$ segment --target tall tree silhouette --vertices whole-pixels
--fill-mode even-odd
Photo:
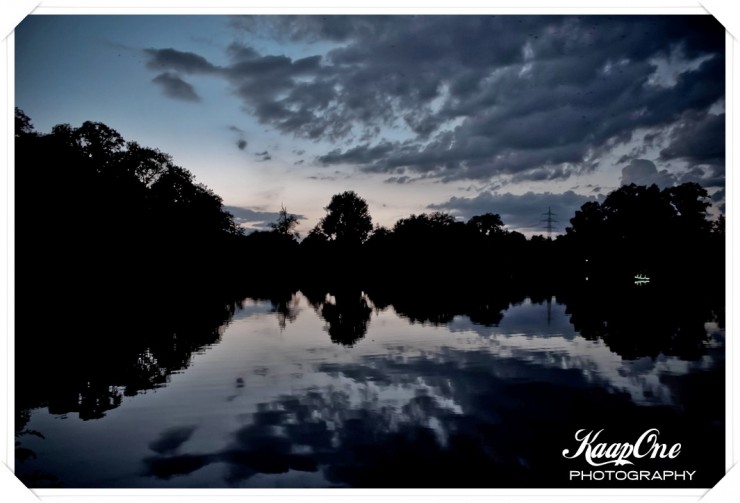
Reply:
[[[500,216],[497,214],[488,213],[481,215],[475,215],[468,220],[467,225],[477,233],[484,236],[492,236],[501,235],[506,232],[505,228]]]
[[[300,239],[300,234],[293,229],[298,225],[298,220],[297,215],[289,214],[284,206],[281,207],[277,221],[269,224],[269,227],[275,232],[280,235],[290,239]]]
[[[321,230],[330,240],[345,246],[357,246],[365,242],[373,228],[371,218],[366,201],[360,197],[353,191],[347,191],[333,196],[329,204],[325,209],[327,213],[320,221],[318,225]]]

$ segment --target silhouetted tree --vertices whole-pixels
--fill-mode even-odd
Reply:
[[[725,236],[725,215],[720,215],[712,224],[712,233],[718,236],[721,236],[723,240]]]
[[[80,127],[72,130],[73,137],[76,143],[81,150],[84,156],[88,157],[96,163],[99,171],[104,170],[108,164],[116,160],[115,155],[123,151],[126,145],[125,141],[119,133],[103,123],[87,121]]]
[[[712,226],[707,217],[707,192],[697,184],[687,183],[661,190],[655,185],[648,187],[632,185],[623,186],[607,195],[603,203],[588,202],[577,211],[560,244],[569,250],[570,268],[593,280],[612,282],[630,282],[635,274],[647,274],[658,281],[696,281],[701,268],[693,263],[698,255],[710,251],[701,247],[708,244]]]
[[[376,273],[387,267],[386,261],[390,258],[389,255],[393,253],[392,245],[393,235],[392,231],[382,226],[376,226],[371,235],[368,239],[365,245],[365,250],[368,264],[375,269]]]
[[[391,231],[385,227],[380,225],[376,225],[369,239],[386,239],[391,235]]]
[[[315,283],[320,282],[331,270],[331,244],[328,237],[324,234],[319,225],[310,230],[305,238],[301,241],[300,246],[301,260],[305,265],[300,272],[306,280],[309,289],[315,287]]]
[[[81,291],[100,292],[90,300],[98,303],[108,293],[119,298],[130,287],[148,285],[148,293],[167,295],[178,289],[183,293],[233,281],[234,271],[229,268],[237,257],[241,232],[217,195],[203,185],[196,183],[190,172],[174,164],[167,154],[124,140],[118,132],[102,123],[87,121],[78,128],[65,124],[54,126],[50,134],[38,134],[33,129],[29,118],[19,110],[17,114],[16,165],[17,245],[19,249],[18,271],[25,287],[35,288],[47,283],[76,284]],[[41,221],[45,224],[43,232],[38,232]]]
[[[126,150],[122,153],[120,161],[121,169],[124,173],[137,179],[145,186],[149,188],[167,169],[173,162],[171,156],[158,150],[140,146],[137,142],[133,142],[126,143]]]
[[[501,235],[506,232],[503,222],[498,214],[486,213],[486,214],[473,216],[467,223],[468,226],[477,233],[484,236],[492,236]]]
[[[389,244],[392,251],[386,254],[390,261],[391,275],[396,276],[400,274],[407,276],[409,280],[427,283],[451,280],[455,276],[462,277],[466,275],[458,267],[464,263],[464,255],[471,252],[465,242],[466,226],[447,213],[433,212],[414,215],[396,221]],[[455,267],[449,266],[455,263]]]
[[[300,239],[300,234],[293,229],[298,225],[298,220],[297,215],[289,214],[284,206],[281,207],[277,221],[268,225],[272,230],[280,235],[290,239]]]
[[[23,111],[16,107],[15,110],[15,138],[17,139],[21,137],[30,135],[35,136],[36,134],[30,118],[26,115]]]
[[[394,226],[393,231],[397,236],[420,237],[424,236],[428,237],[438,233],[443,233],[452,229],[456,225],[456,220],[451,214],[440,212],[433,212],[431,213],[424,213],[417,215],[413,214],[409,217],[398,220]]]
[[[372,230],[372,221],[366,201],[352,191],[347,191],[333,196],[329,204],[325,209],[327,213],[320,221],[319,226],[322,232],[331,240],[343,245],[356,246],[365,242]]]
[[[321,229],[318,225],[313,228],[302,242],[302,245],[307,246],[317,246],[326,245],[329,241],[328,237]]]

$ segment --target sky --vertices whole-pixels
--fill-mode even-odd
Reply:
[[[475,214],[498,213],[508,228],[530,235],[546,233],[543,213],[550,209],[557,215],[556,232],[562,232],[577,209],[588,200],[600,200],[622,184],[657,184],[662,188],[689,181],[703,185],[711,196],[713,216],[725,211],[725,31],[711,16],[544,16],[438,15],[405,16],[31,15],[15,29],[16,103],[31,119],[37,131],[48,132],[60,122],[78,126],[87,120],[106,123],[128,140],[164,151],[222,198],[225,206],[246,229],[258,229],[275,220],[281,207],[301,217],[299,229],[305,235],[323,215],[332,195],[352,189],[367,201],[374,223],[391,227],[398,219],[425,212],[446,211],[465,221]]]

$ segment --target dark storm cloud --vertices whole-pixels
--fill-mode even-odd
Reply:
[[[703,184],[707,187],[725,187],[725,168],[724,164],[720,165],[714,165],[709,168],[705,173],[707,173],[707,177]]]
[[[387,178],[384,182],[385,183],[405,184],[409,183],[412,179],[410,177],[403,175],[405,176],[391,177]]]
[[[253,48],[233,43],[228,50],[229,65],[218,67],[195,54],[166,49],[148,51],[150,68],[211,73],[227,80],[244,105],[259,121],[285,133],[316,140],[344,141],[343,146],[331,148],[317,158],[319,163],[356,165],[365,171],[408,176],[415,173],[444,181],[485,180],[506,174],[516,181],[563,179],[595,169],[598,159],[617,145],[634,139],[654,143],[655,137],[635,138],[634,131],[663,129],[689,117],[704,117],[708,108],[724,97],[724,28],[709,16],[259,16],[233,19],[233,24],[249,34],[308,44],[322,42],[322,53],[296,60],[282,54],[260,54]],[[687,122],[684,133],[711,131],[725,117]],[[666,148],[665,156],[692,158],[700,148],[685,152],[677,144]],[[659,61],[675,63],[670,78],[663,76]],[[403,141],[384,135],[387,128],[404,133]],[[710,134],[697,136],[695,142],[698,148],[702,139],[714,141]],[[713,156],[722,148],[714,142],[711,149]]]
[[[178,75],[169,72],[165,72],[152,79],[152,81],[161,87],[166,95],[175,99],[194,102],[201,101],[200,97],[195,91],[192,85],[181,79]]]
[[[672,136],[671,142],[660,154],[662,159],[673,159],[678,158],[687,160],[693,164],[723,164],[725,159],[725,114],[714,115],[708,114],[691,114],[681,121]]]
[[[561,231],[568,225],[568,221],[582,205],[589,201],[595,201],[597,198],[577,194],[571,190],[561,194],[529,192],[521,195],[515,195],[510,193],[496,194],[489,192],[483,192],[474,198],[454,197],[443,203],[428,205],[430,209],[446,211],[461,216],[466,220],[473,216],[488,213],[499,214],[506,226],[510,228],[534,231],[540,233],[544,233],[543,214],[549,207],[559,221],[555,226],[555,230]]]
[[[677,177],[666,170],[658,170],[656,166],[652,161],[644,159],[633,159],[630,163],[622,169],[621,184],[626,185],[632,184],[649,186],[655,184],[662,189],[673,185],[677,182]]]
[[[726,196],[726,192],[725,189],[720,189],[711,196],[711,199],[715,204],[724,200]]]
[[[320,157],[319,162],[358,164],[369,170],[391,172],[400,167],[435,175],[446,181],[465,178],[484,179],[497,174],[517,174],[517,181],[568,177],[568,173],[592,170],[594,158],[615,143],[629,141],[635,129],[666,125],[677,119],[682,112],[707,108],[723,96],[722,28],[709,18],[621,17],[609,18],[448,18],[408,20],[407,30],[393,30],[384,22],[372,36],[357,35],[358,42],[328,54],[333,63],[358,65],[353,82],[368,107],[411,110],[414,118],[409,124],[421,139],[436,129],[431,143],[407,143],[360,145]],[[699,68],[679,74],[673,87],[650,86],[648,80],[657,69],[652,58],[665,57],[680,44],[687,59],[714,53]],[[462,121],[451,131],[443,128],[447,120]],[[435,98],[442,102],[436,113],[428,104]],[[379,88],[388,104],[375,97]],[[385,75],[380,81],[369,76]]]
[[[143,51],[150,58],[146,66],[151,69],[156,70],[172,70],[184,73],[212,73],[218,71],[217,67],[210,63],[203,57],[190,52],[183,52],[171,48],[165,49],[158,49],[150,48]]]
[[[726,214],[726,192],[725,188],[721,188],[715,192],[711,196],[711,200],[714,206],[716,206],[722,214]]]
[[[236,28],[257,36],[273,38],[283,41],[295,41],[316,42],[324,41],[341,42],[358,37],[359,33],[368,36],[379,33],[380,26],[390,22],[391,16],[352,16],[340,15],[318,16],[233,16],[230,23]]]
[[[517,173],[512,177],[511,182],[514,183],[525,181],[546,181],[563,180],[569,178],[572,173],[571,171],[564,169],[562,165],[559,166],[548,168],[541,167]]]
[[[694,182],[708,188],[723,188],[725,185],[725,171],[724,164],[720,165],[716,164],[707,167],[703,166],[697,166],[682,174],[679,179],[679,183]]]
[[[147,67],[156,70],[168,70],[190,74],[211,74],[226,80],[233,86],[233,92],[243,100],[248,110],[262,122],[285,132],[290,132],[310,138],[318,138],[323,134],[341,134],[346,127],[337,125],[331,126],[323,116],[316,113],[318,109],[325,112],[333,96],[332,83],[322,81],[318,78],[321,56],[313,56],[294,60],[282,55],[259,55],[253,48],[232,44],[227,51],[232,61],[224,67],[210,63],[203,56],[173,49],[147,49],[143,51],[148,58]]]
[[[368,144],[360,145],[353,148],[342,151],[338,149],[333,150],[324,155],[318,157],[318,161],[322,164],[326,165],[339,164],[345,164],[368,165],[374,163],[377,159],[387,155],[401,150],[400,144],[386,141],[372,147]]]

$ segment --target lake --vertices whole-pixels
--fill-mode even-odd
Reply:
[[[714,317],[684,308],[664,310],[680,320],[675,323],[661,311],[596,313],[592,299],[566,300],[551,296],[485,299],[476,305],[437,302],[432,294],[416,298],[392,297],[352,290],[334,293],[293,291],[274,299],[246,298],[235,304],[215,327],[193,327],[149,338],[118,333],[103,343],[84,341],[85,348],[69,350],[51,375],[35,386],[29,376],[18,376],[20,406],[15,470],[30,487],[116,488],[381,487],[710,487],[724,475],[725,411],[724,407],[725,333]],[[568,460],[562,451],[576,452],[578,430],[601,432],[599,442],[634,444],[643,433],[655,427],[660,444],[682,444],[677,458],[630,458],[632,464],[594,467],[582,455]],[[690,480],[666,476],[665,480],[584,480],[580,473],[598,470],[694,472]],[[125,314],[112,309],[94,330],[102,339]],[[30,359],[21,355],[18,363],[21,373]],[[24,402],[24,393],[39,397]]]

